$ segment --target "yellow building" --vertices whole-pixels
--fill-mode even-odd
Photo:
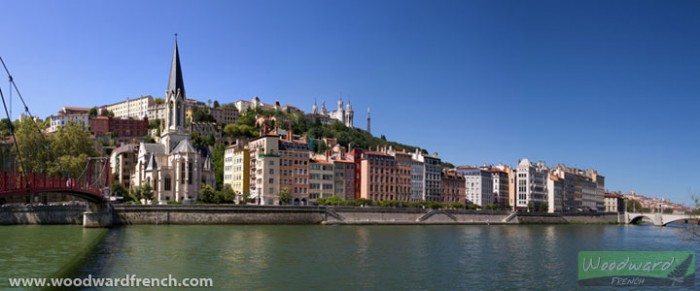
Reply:
[[[236,194],[236,200],[239,201],[242,193],[250,193],[250,153],[247,147],[239,143],[238,144],[227,147],[224,154],[224,177],[223,181],[224,185],[229,185]]]

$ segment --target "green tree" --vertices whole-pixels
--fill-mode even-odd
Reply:
[[[150,184],[151,183],[146,183],[134,188],[131,191],[130,195],[129,200],[133,200],[137,202],[141,202],[146,203],[153,200],[153,190]]]
[[[223,185],[224,163],[224,156],[226,145],[219,143],[214,145],[212,148],[212,160],[214,168],[215,179],[215,183],[216,189],[223,189]]]
[[[17,147],[12,148],[13,152],[18,155],[18,164],[20,171],[28,173],[48,173],[49,168],[54,160],[52,157],[51,146],[51,140],[41,134],[47,129],[47,123],[36,123],[32,120],[27,118],[17,122],[15,134],[17,141]]]
[[[214,203],[233,203],[235,194],[230,185],[226,184],[227,185],[224,185],[223,189],[218,191],[215,191]]]
[[[154,197],[154,194],[152,186],[151,187],[150,183],[147,183],[141,187],[141,197],[147,201],[152,201]]]
[[[4,118],[0,120],[0,137],[3,137],[11,135],[12,131],[14,130],[14,126],[11,121],[7,118]]]
[[[117,181],[115,181],[116,182],[113,182],[111,188],[110,186],[110,191],[112,196],[121,196],[126,198],[127,195],[128,197],[128,189],[121,183]]]
[[[193,110],[192,120],[195,122],[216,122],[212,115],[211,115],[203,108],[198,107],[194,107]]]
[[[206,184],[201,187],[201,188],[199,192],[200,198],[201,201],[205,203],[212,203],[214,202],[214,198],[215,192],[213,188],[210,185]]]
[[[279,194],[279,199],[280,205],[288,205],[292,201],[292,197],[290,193],[290,191],[288,187],[282,187]]]
[[[155,98],[154,100],[154,104],[157,105],[161,105],[165,103],[165,100],[162,98]]]
[[[239,203],[242,205],[246,205],[250,199],[251,195],[249,192],[244,192],[240,194],[240,199]]]
[[[84,125],[72,122],[67,123],[51,136],[51,149],[54,160],[49,168],[49,173],[53,175],[60,174],[75,178],[79,177],[85,170],[89,157],[95,157],[99,155],[95,147],[95,143],[92,141],[90,133]]]
[[[213,104],[213,108],[219,108],[220,106],[219,101],[217,100],[215,100]]]
[[[153,120],[149,120],[148,125],[148,129],[160,129],[161,125],[161,120],[159,119],[155,119]]]
[[[250,126],[246,124],[241,124],[236,123],[232,124],[229,124],[224,127],[224,134],[228,136],[235,137],[248,137],[246,138],[256,137],[258,134],[254,127]]]
[[[634,212],[638,213],[642,211],[643,208],[641,204],[638,200],[628,199],[625,203],[626,211],[629,212]]]
[[[93,107],[89,110],[88,115],[89,118],[93,118],[97,117],[98,113],[97,107]]]
[[[114,112],[109,110],[102,110],[101,115],[102,116],[110,117],[114,117]]]

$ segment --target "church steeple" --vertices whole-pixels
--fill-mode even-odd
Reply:
[[[165,103],[166,107],[165,130],[163,134],[173,131],[174,132],[184,132],[185,118],[185,98],[186,98],[182,73],[179,56],[179,52],[177,42],[177,34],[175,34],[175,45],[171,65],[168,86],[165,93],[166,97]]]
[[[185,94],[184,84],[180,62],[177,41],[177,34],[175,34],[175,43],[173,55],[170,72],[169,80],[167,90],[167,92],[172,94],[177,95],[179,89],[184,100]]]
[[[168,145],[166,152],[173,149],[176,144],[187,136],[185,126],[185,102],[186,98],[182,73],[177,42],[177,33],[175,36],[175,43],[170,71],[168,85],[165,94],[165,112],[164,129],[161,133],[161,140]]]

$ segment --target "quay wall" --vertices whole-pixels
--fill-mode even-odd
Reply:
[[[35,206],[13,205],[0,207],[0,225],[12,225],[35,224],[75,224],[80,225],[83,221],[83,214],[86,210],[86,206],[82,205],[58,206]]]
[[[337,216],[332,215],[328,215],[328,219],[323,223],[328,224],[497,224],[514,223],[514,221],[508,222],[502,222],[510,214],[507,212],[492,212],[488,211],[460,210],[451,209],[439,210],[412,208],[391,208],[369,207],[328,207],[328,213],[337,213]]]
[[[143,224],[320,224],[325,218],[325,212],[323,208],[315,207],[258,206],[216,205],[114,205],[113,225]]]
[[[113,205],[112,218],[113,225],[150,224],[361,224],[513,224],[611,224],[618,223],[618,215],[606,213],[554,214],[542,214],[520,213],[513,215],[508,212],[443,209],[439,210],[412,208],[351,207],[275,206],[206,205],[132,205],[119,204]],[[0,207],[0,225],[39,224],[82,224],[86,205],[56,206],[31,206],[15,205]]]

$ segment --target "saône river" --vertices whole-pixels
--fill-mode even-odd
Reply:
[[[626,225],[432,225],[397,226],[253,225],[136,225],[106,229],[85,229],[80,226],[4,226],[0,227],[0,289],[7,289],[9,277],[124,277],[131,274],[145,278],[211,278],[214,286],[211,290],[521,290],[557,290],[590,289],[577,284],[577,256],[579,251],[616,250],[668,251],[673,250],[699,251],[700,243],[683,240],[684,229],[677,227],[665,227]],[[147,288],[167,290],[172,288]],[[125,290],[121,287],[111,290]],[[146,288],[127,288],[133,290]]]

